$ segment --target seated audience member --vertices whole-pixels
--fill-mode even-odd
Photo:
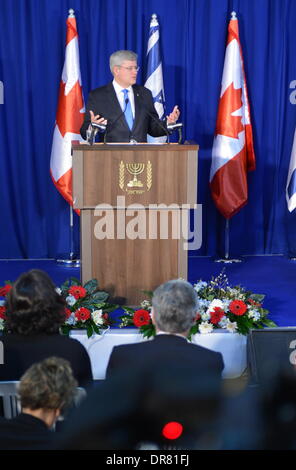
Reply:
[[[69,362],[63,359],[55,357],[50,357],[38,363],[33,364],[25,373],[21,378],[18,390],[21,406],[21,413],[17,416],[11,419],[0,418],[0,450],[25,450],[48,449],[52,447],[55,435],[51,430],[57,419],[66,408],[71,405],[77,385]]]
[[[201,381],[198,373],[194,373],[195,361],[189,357],[186,363],[176,358],[172,369],[164,360],[160,363],[146,363],[132,365],[124,370],[118,370],[107,380],[102,383],[100,387],[94,388],[78,409],[76,409],[65,423],[58,448],[68,450],[121,450],[144,449],[151,446],[156,449],[176,448],[181,449],[218,449],[220,444],[218,421],[220,411],[222,382],[219,376],[205,371]]]
[[[279,370],[277,374],[268,381],[267,381],[260,386],[261,398],[261,412],[264,430],[261,442],[261,449],[266,450],[296,450],[296,370],[287,366]]]
[[[60,334],[59,329],[65,319],[65,303],[61,296],[56,292],[54,284],[46,273],[40,270],[32,270],[23,274],[16,280],[7,296],[6,305],[6,326],[7,330],[1,337],[4,350],[4,364],[0,366],[0,380],[19,380],[22,374],[34,363],[53,355],[64,358],[70,362],[74,375],[80,386],[85,387],[92,383],[92,376],[90,359],[86,350],[78,341]]]
[[[165,362],[173,369],[176,360],[183,360],[184,365],[189,358],[192,365],[194,364],[193,374],[198,374],[203,381],[203,373],[208,374],[208,371],[220,377],[224,366],[223,359],[221,354],[192,343],[188,342],[187,338],[189,331],[193,324],[197,313],[198,307],[197,295],[191,284],[183,280],[172,280],[158,287],[153,294],[152,303],[152,320],[156,329],[156,336],[150,341],[125,345],[115,346],[110,357],[107,369],[107,377],[110,377],[116,370],[121,369],[125,370],[139,363],[151,361],[153,364]]]

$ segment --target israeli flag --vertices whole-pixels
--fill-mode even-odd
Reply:
[[[296,130],[295,128],[293,144],[291,155],[287,181],[286,192],[286,196],[288,207],[288,209],[291,213],[296,207]]]
[[[147,76],[145,84],[145,87],[151,90],[154,101],[154,105],[160,119],[164,119],[165,115],[165,101],[161,58],[160,47],[160,32],[158,20],[156,14],[153,14],[151,18],[148,44],[147,51]],[[154,138],[148,135],[148,142],[164,142],[168,139],[166,136]]]

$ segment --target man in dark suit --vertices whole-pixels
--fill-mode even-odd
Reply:
[[[167,124],[172,124],[176,122],[180,114],[178,107],[176,105],[165,121],[160,121],[154,106],[151,91],[142,86],[136,85],[137,73],[139,69],[137,62],[137,54],[131,51],[123,50],[114,52],[110,57],[110,68],[114,78],[112,82],[104,86],[91,91],[88,99],[84,121],[80,131],[83,138],[87,139],[87,134],[91,129],[90,124],[107,126],[104,137],[104,142],[128,142],[132,141],[141,142],[147,142],[147,134],[155,137],[162,136],[168,134],[167,128]]]
[[[220,377],[224,366],[223,359],[221,354],[191,343],[187,341],[187,336],[195,318],[198,308],[197,294],[191,284],[182,280],[172,280],[162,285],[155,290],[152,300],[152,320],[156,329],[156,337],[152,340],[134,344],[115,346],[110,357],[107,369],[107,377],[110,377],[116,370],[128,368],[132,367],[133,363],[137,363],[141,362],[147,364],[148,362],[156,364],[165,363],[170,364],[173,370],[175,360],[183,361],[184,365],[190,360],[190,364],[195,366],[191,374],[198,374],[201,380],[203,380],[203,374],[208,375],[210,373]]]
[[[154,340],[114,347],[107,370],[107,380],[93,390],[69,422],[59,449],[125,449],[144,448],[147,442],[152,443],[155,449],[169,447],[187,449],[208,449],[217,448],[219,444],[219,429],[218,422],[221,404],[223,359],[221,354],[188,342],[186,337],[194,321],[198,307],[196,292],[190,284],[183,280],[172,280],[155,289],[152,302],[153,306],[152,318],[156,328],[157,334]],[[165,429],[179,425],[181,434],[173,436],[166,435]]]

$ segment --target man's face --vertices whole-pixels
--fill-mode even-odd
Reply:
[[[125,88],[126,88],[136,83],[138,69],[137,62],[135,61],[130,61],[126,60],[119,66],[114,66],[113,71],[115,80],[116,80],[118,84]]]

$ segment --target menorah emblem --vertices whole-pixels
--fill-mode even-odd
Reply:
[[[127,187],[133,188],[134,187],[143,187],[143,185],[141,181],[137,179],[137,176],[141,174],[144,170],[145,168],[145,164],[143,163],[127,163],[126,166],[127,171],[133,176],[133,180],[129,181],[129,183],[127,183]]]

